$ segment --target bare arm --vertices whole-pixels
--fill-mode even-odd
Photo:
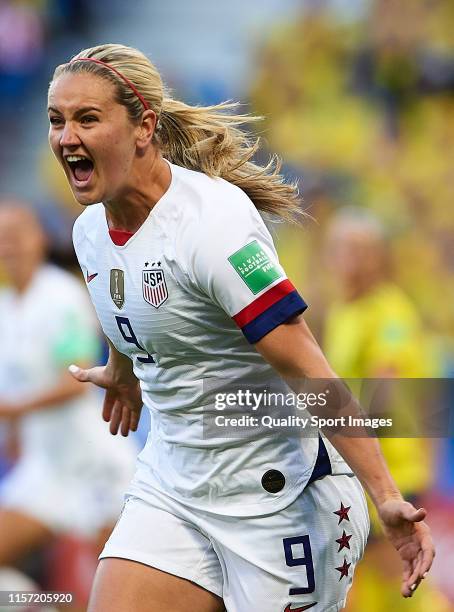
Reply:
[[[427,512],[423,509],[416,510],[411,504],[405,502],[390,473],[380,449],[378,440],[370,437],[348,437],[337,432],[333,434],[325,432],[329,440],[351,467],[366,489],[376,507],[386,534],[398,551],[404,563],[402,594],[407,597],[411,595],[432,564],[434,553],[433,545],[428,527],[423,521]],[[307,378],[318,379],[332,379],[334,384],[338,378],[329,365],[303,318],[299,316],[278,327],[261,339],[255,346],[257,350],[276,370],[283,378],[294,380]]]
[[[285,378],[291,380],[293,385],[295,380],[307,378],[318,379],[334,379],[338,378],[328,363],[302,316],[293,319],[287,324],[279,326],[256,344],[256,348],[269,363]],[[331,442],[351,467],[362,483],[376,505],[391,497],[403,499],[388,470],[377,439],[368,437],[349,437],[326,432]]]
[[[0,402],[0,418],[11,418],[9,419],[19,418],[29,413],[47,410],[83,395],[85,391],[84,387],[67,372],[62,372],[60,379],[54,387],[38,395],[27,401],[14,403],[6,403]]]

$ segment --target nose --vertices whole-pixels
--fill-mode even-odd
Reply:
[[[65,147],[78,146],[81,142],[78,136],[71,123],[67,121],[65,125],[61,134],[60,141],[60,146]]]

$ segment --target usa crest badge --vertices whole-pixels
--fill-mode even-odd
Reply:
[[[160,261],[156,264],[152,264],[152,268],[143,270],[142,277],[143,296],[146,302],[153,306],[155,308],[159,308],[168,298],[168,291],[164,272],[160,267]]]

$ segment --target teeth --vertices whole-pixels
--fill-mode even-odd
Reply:
[[[69,162],[76,162],[88,159],[87,157],[78,155],[69,155],[71,156],[67,156],[66,159]]]

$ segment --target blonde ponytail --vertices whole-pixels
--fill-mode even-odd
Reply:
[[[242,189],[248,196],[259,210],[293,221],[302,213],[296,184],[286,183],[280,173],[281,163],[275,155],[266,166],[260,166],[250,161],[259,148],[259,139],[253,139],[239,127],[245,124],[260,121],[260,117],[230,113],[238,108],[239,104],[226,102],[218,105],[205,107],[191,106],[171,98],[165,98],[163,101],[157,138],[163,154],[171,162],[184,167],[200,171],[212,177],[221,177]]]
[[[95,47],[82,51],[69,63],[58,67],[55,72],[54,79],[64,72],[90,72],[107,79],[115,84],[118,102],[126,107],[132,120],[139,120],[144,110],[143,101],[156,113],[158,120],[154,138],[166,159],[177,165],[202,172],[212,177],[221,177],[242,189],[258,209],[292,222],[302,216],[301,204],[296,184],[286,182],[280,173],[281,163],[274,155],[266,166],[261,166],[251,161],[259,147],[259,141],[241,127],[259,121],[260,117],[232,113],[238,109],[238,103],[227,102],[212,106],[192,106],[171,98],[164,85],[158,72],[145,55],[136,49],[120,45],[109,44]],[[93,58],[93,62],[75,60]]]

